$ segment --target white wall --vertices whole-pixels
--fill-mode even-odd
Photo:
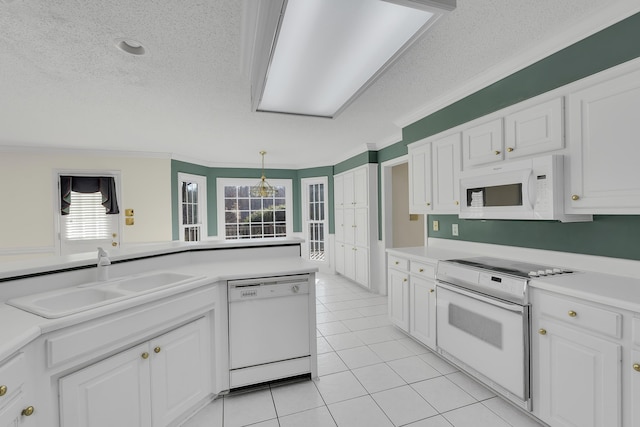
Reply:
[[[124,219],[124,209],[131,208],[135,210],[135,225],[123,227],[121,244],[170,241],[172,237],[171,208],[171,160],[167,158],[154,158],[95,155],[69,152],[41,151],[0,151],[0,240],[0,261],[39,255],[52,255],[55,250],[55,219],[54,210],[57,205],[57,194],[53,195],[55,170],[81,170],[86,171],[99,170],[120,171],[122,193],[119,198],[121,214]]]

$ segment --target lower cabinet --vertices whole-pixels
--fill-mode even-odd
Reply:
[[[28,405],[26,396],[28,393],[28,387],[25,383],[29,375],[27,363],[24,354],[20,353],[12,358],[7,362],[0,366],[0,427],[26,427],[32,425],[35,421],[35,410],[33,406]]]
[[[403,330],[409,333],[409,289],[408,274],[398,270],[390,268],[388,272],[388,311],[391,322]]]
[[[436,320],[436,304],[435,283],[434,281],[416,277],[411,274],[409,288],[409,311],[410,315],[409,328],[409,333],[414,337],[424,344],[433,349],[436,344],[436,332],[435,328]]]
[[[202,318],[186,325],[64,377],[59,381],[61,427],[110,427],[114,426],[159,427],[165,426],[190,409],[211,393],[211,349],[209,324],[207,318]]]

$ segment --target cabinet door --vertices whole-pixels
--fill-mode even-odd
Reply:
[[[450,213],[455,214],[459,213],[459,173],[461,169],[461,134],[457,133],[432,143],[433,165],[433,211],[437,213]]]
[[[151,404],[149,387],[150,381],[150,357],[142,358],[143,353],[149,354],[149,345],[145,343],[80,370],[61,379],[59,383],[60,389],[60,409],[61,427],[105,427],[122,426],[151,427]]]
[[[432,190],[431,185],[431,144],[425,144],[415,148],[409,146],[409,193],[410,201],[409,212],[415,214],[422,214],[430,212],[432,208],[431,203],[431,194]]]
[[[23,394],[20,394],[4,407],[0,407],[0,427],[16,427],[28,425],[20,422],[26,418],[22,416],[21,413],[24,408],[24,399]],[[34,415],[30,418],[35,418],[35,412]]]
[[[341,174],[341,176],[334,176],[334,205],[336,209],[344,207],[344,178]]]
[[[345,207],[352,207],[355,205],[354,182],[354,172],[350,172],[342,175],[343,183],[343,203]]]
[[[354,211],[354,218],[353,222],[354,226],[353,228],[354,234],[353,242],[354,242],[356,246],[369,247],[369,222],[368,218],[369,214],[369,208],[356,208]]]
[[[368,166],[356,169],[353,173],[353,197],[354,207],[365,207],[369,206],[368,181]]]
[[[355,281],[356,277],[355,251],[357,249],[352,245],[345,244],[344,249],[344,276],[350,279]]]
[[[362,247],[354,247],[354,257],[353,257],[355,265],[354,270],[354,275],[353,280],[362,285],[366,287],[370,287],[369,278],[369,260],[368,256],[369,254],[367,249]]]
[[[410,320],[409,325],[409,330],[410,334],[424,344],[431,348],[435,348],[435,329],[436,315],[435,310],[436,306],[435,301],[435,282],[421,278],[416,277],[412,275],[410,278],[409,316]]]
[[[343,211],[343,241],[349,244],[354,244],[355,240],[356,228],[355,209],[351,208],[344,208]]]
[[[509,115],[505,117],[505,146],[506,150],[505,157],[511,159],[539,153],[562,149],[564,145],[563,112],[562,105],[562,97],[526,109]]]
[[[539,321],[545,335],[538,334],[540,357],[539,369],[540,399],[539,406],[541,418],[550,425],[562,427],[619,427],[621,423],[621,346],[586,333],[566,327],[558,322],[544,318]]]
[[[499,161],[504,159],[503,146],[503,138],[502,119],[497,119],[492,121],[463,131],[463,167],[465,168]]]
[[[202,318],[159,337],[151,341],[151,377],[152,419],[153,425],[158,427],[165,426],[198,403],[212,392],[212,367],[210,345],[210,335],[207,318]]]
[[[409,330],[409,290],[408,275],[406,272],[402,272],[392,269],[388,269],[388,309],[390,320],[395,325],[408,332]]]
[[[602,83],[572,94],[568,98],[568,143],[570,151],[570,179],[565,200],[565,204],[567,213],[619,214],[624,213],[635,214],[640,213],[640,169],[637,162],[640,157],[640,145],[637,138],[640,133],[640,122],[638,114],[640,110],[640,70]]]
[[[336,242],[345,242],[345,234],[344,229],[345,231],[344,214],[344,209],[340,208],[336,208],[334,217],[335,219],[335,238]]]
[[[632,403],[632,410],[631,419],[632,419],[631,426],[640,426],[640,405],[637,403],[640,402],[640,350],[635,350],[631,352],[632,358],[632,366],[630,367],[631,377],[631,398],[626,400]]]
[[[345,257],[346,253],[345,248],[345,244],[340,242],[336,242],[335,247],[335,267],[336,273],[341,274],[346,276],[345,267]]]

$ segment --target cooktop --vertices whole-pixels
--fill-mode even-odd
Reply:
[[[567,269],[536,264],[491,257],[475,257],[471,258],[446,260],[446,262],[470,266],[479,269],[486,270],[526,278],[570,273],[574,272]]]

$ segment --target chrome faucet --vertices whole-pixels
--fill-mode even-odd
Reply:
[[[108,280],[108,270],[107,266],[111,265],[111,262],[109,258],[108,252],[100,247],[98,249],[97,272],[97,281],[104,281]]]

